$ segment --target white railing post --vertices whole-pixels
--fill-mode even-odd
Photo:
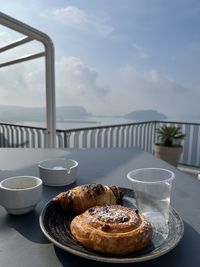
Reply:
[[[56,99],[55,92],[55,72],[54,51],[54,47],[52,41],[45,46],[45,51],[46,57],[45,57],[46,77],[46,118],[47,122],[48,146],[52,148],[56,146],[55,144],[56,138],[56,128],[55,109],[56,109],[55,104],[55,97]]]

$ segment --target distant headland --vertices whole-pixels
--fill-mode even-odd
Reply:
[[[4,105],[0,105],[0,122],[8,122],[13,123],[11,122],[36,121],[45,121],[46,108],[42,107],[25,107]],[[97,117],[99,116],[88,112],[84,107],[80,106],[57,106],[56,109],[56,120],[61,122],[68,120],[82,120],[80,121],[87,120],[92,120],[93,117]],[[166,115],[155,110],[148,109],[150,110],[139,110],[135,111],[122,115],[111,116],[114,117],[123,118],[135,121],[159,120],[168,119]],[[99,115],[100,118],[103,115]],[[106,115],[102,117],[107,117]]]

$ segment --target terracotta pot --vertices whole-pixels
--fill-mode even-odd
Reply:
[[[183,147],[169,147],[158,145],[154,145],[154,155],[159,158],[175,166],[177,166],[182,152]]]

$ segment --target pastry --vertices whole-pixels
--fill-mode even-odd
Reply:
[[[138,251],[143,249],[148,245],[152,238],[152,227],[150,223],[144,217],[138,213],[138,210],[134,210],[120,205],[109,205],[105,206],[97,206],[89,209],[83,213],[74,217],[70,225],[70,229],[72,234],[77,241],[82,245],[90,250],[106,254],[124,255]]]
[[[88,208],[99,205],[116,204],[121,197],[122,197],[122,193],[118,187],[113,185],[111,186],[104,185],[100,184],[90,184],[86,185],[83,185],[75,187],[65,192],[60,193],[60,194],[53,198],[53,201],[60,207],[65,210],[73,212],[73,213],[78,214],[82,213],[88,209]]]

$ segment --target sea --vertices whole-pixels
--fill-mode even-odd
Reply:
[[[60,130],[71,129],[86,128],[102,126],[110,125],[121,124],[132,123],[136,121],[129,119],[128,119],[121,117],[102,117],[98,116],[100,117],[93,117],[86,119],[67,119],[63,121],[57,121],[56,124],[56,129],[62,129]],[[22,122],[16,122],[16,124],[24,125],[25,126],[42,127],[46,127],[46,122],[44,121],[24,121]]]

